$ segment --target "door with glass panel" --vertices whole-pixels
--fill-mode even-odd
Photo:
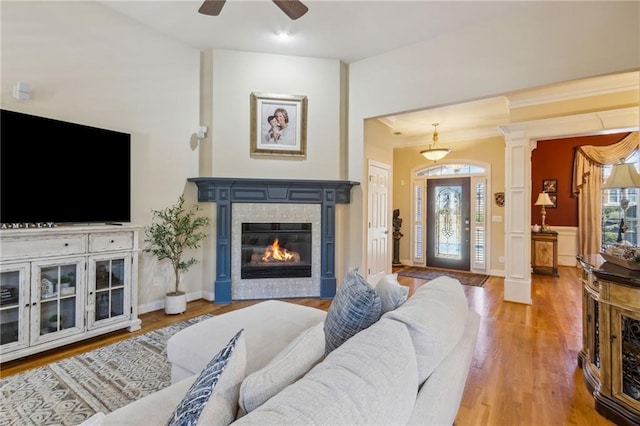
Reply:
[[[471,228],[470,205],[470,177],[457,178],[431,179],[427,180],[427,241],[426,254],[427,266],[441,268],[470,271],[470,232]]]
[[[88,329],[90,330],[129,319],[132,311],[126,307],[130,306],[130,268],[132,263],[131,254],[111,254],[91,256],[89,260],[88,291]]]
[[[47,260],[32,262],[31,271],[31,299],[30,316],[31,322],[30,339],[31,345],[48,342],[59,338],[82,333],[85,329],[84,321],[85,305],[82,291],[84,284],[85,259],[81,257],[75,257],[58,260]]]

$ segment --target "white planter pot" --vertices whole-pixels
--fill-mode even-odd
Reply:
[[[180,314],[186,312],[187,300],[186,294],[182,294],[178,295],[165,295],[165,314]]]

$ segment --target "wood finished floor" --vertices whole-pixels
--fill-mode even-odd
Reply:
[[[464,286],[470,308],[483,315],[475,353],[455,426],[480,425],[543,425],[547,426],[558,425],[614,425],[595,411],[592,397],[586,388],[577,360],[581,345],[581,291],[578,268],[560,267],[560,277],[532,275],[532,306],[503,301],[503,278],[491,277],[483,288]],[[139,334],[206,313],[217,315],[253,304],[259,301],[244,301],[221,305],[202,300],[190,302],[186,314],[167,316],[162,310],[141,315],[142,330],[132,333],[122,331],[0,365],[0,377],[5,377]],[[293,302],[328,310],[330,300],[307,299],[286,299]],[[399,281],[410,288],[410,295],[425,280],[399,276]]]

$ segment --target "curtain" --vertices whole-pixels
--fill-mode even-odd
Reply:
[[[574,159],[573,181],[572,190],[573,196],[578,198],[578,250],[580,254],[594,254],[600,251],[602,240],[601,228],[602,212],[602,195],[601,191],[602,179],[602,166],[614,164],[625,158],[638,148],[639,132],[633,132],[619,142],[608,146],[594,146],[588,145],[577,147]]]

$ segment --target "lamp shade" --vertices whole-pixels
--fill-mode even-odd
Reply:
[[[442,159],[452,151],[450,148],[429,148],[431,149],[424,150],[419,153],[429,160],[434,161],[440,160]]]
[[[640,188],[640,174],[635,170],[635,165],[621,162],[613,166],[611,173],[601,188],[604,189]]]
[[[549,206],[553,205],[553,203],[550,198],[548,194],[545,192],[541,192],[543,193],[540,193],[535,203],[535,205],[545,206]]]

